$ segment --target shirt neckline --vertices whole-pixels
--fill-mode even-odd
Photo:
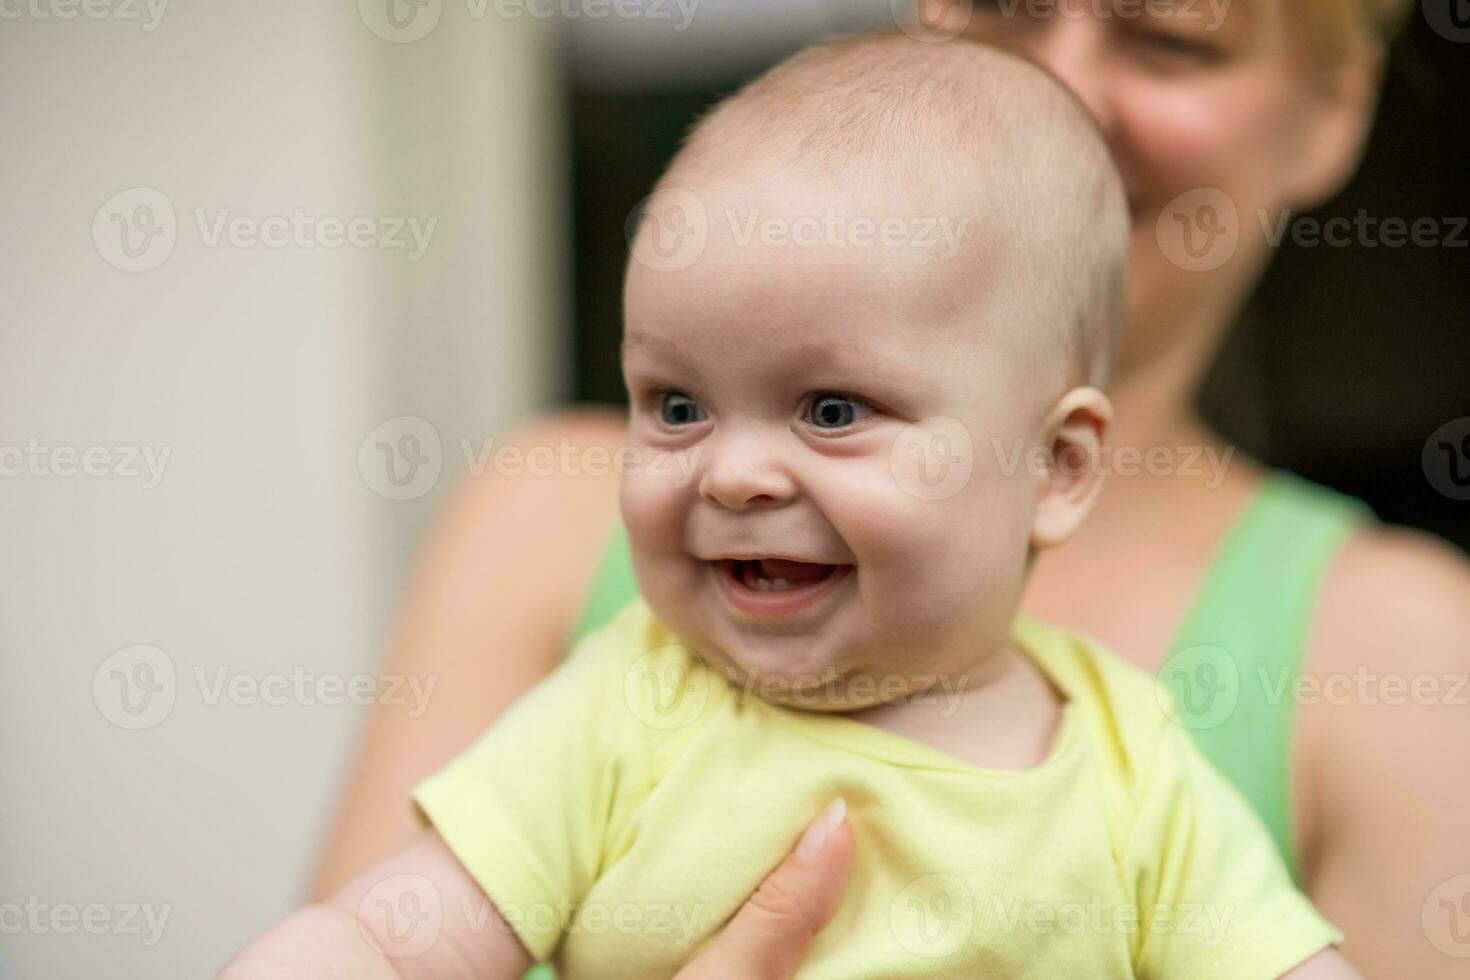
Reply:
[[[892,732],[835,712],[813,712],[770,704],[755,697],[752,701],[772,718],[801,735],[817,742],[903,767],[964,773],[978,778],[1020,780],[1047,776],[1073,754],[1079,744],[1076,690],[1047,647],[1049,629],[1024,614],[1017,614],[1011,637],[1019,650],[1033,662],[1063,695],[1059,722],[1046,757],[1037,766],[1016,770],[979,767],[945,751],[907,736]]]

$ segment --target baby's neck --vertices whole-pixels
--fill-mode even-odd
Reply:
[[[853,719],[923,743],[981,769],[1022,770],[1037,767],[1049,756],[1061,720],[1064,698],[1031,659],[1009,644],[984,670],[962,675],[945,675],[920,695],[848,714]]]

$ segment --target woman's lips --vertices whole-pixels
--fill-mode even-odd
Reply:
[[[762,587],[757,584],[760,562],[729,559],[720,559],[709,563],[723,595],[732,608],[749,616],[768,617],[788,616],[814,606],[846,580],[855,566],[791,562],[769,560],[763,565],[770,575],[786,578],[784,587],[778,581],[775,587]]]

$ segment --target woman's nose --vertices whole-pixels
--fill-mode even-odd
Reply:
[[[1113,135],[1114,116],[1110,91],[1107,26],[1098,16],[1057,16],[1027,32],[1018,52],[1051,72],[1070,88],[1091,112],[1103,133],[1111,139]]]
[[[742,511],[756,507],[780,505],[791,498],[794,484],[767,440],[756,432],[723,435],[714,444],[706,444],[707,455],[699,485],[701,496],[732,511]]]

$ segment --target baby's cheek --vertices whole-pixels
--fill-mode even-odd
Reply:
[[[656,475],[642,472],[630,472],[621,477],[619,495],[621,519],[633,544],[647,550],[667,550],[672,544],[677,545],[679,532],[678,523],[675,519],[678,507],[677,495],[665,480]]]
[[[1028,530],[1025,488],[991,479],[981,472],[973,482],[944,499],[926,500],[902,494],[881,519],[871,519],[874,584],[881,584],[875,597],[891,613],[899,609],[913,631],[937,637],[974,616],[977,607],[1013,591],[1012,582],[1023,574]]]

